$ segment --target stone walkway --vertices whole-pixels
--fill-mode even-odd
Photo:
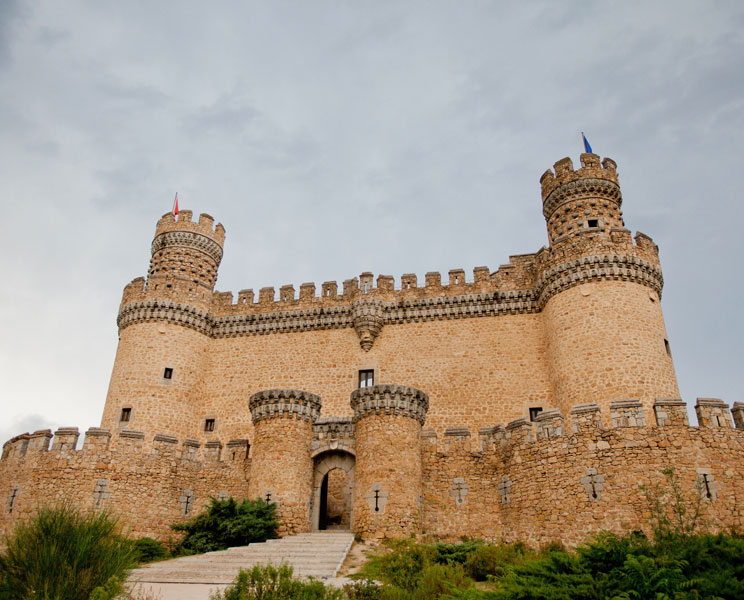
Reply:
[[[132,571],[129,581],[133,586],[133,591],[147,599],[172,600],[208,600],[210,591],[223,589],[232,582],[241,568],[248,568],[257,564],[278,564],[286,563],[293,567],[295,576],[312,577],[331,582],[336,576],[354,540],[350,532],[329,531],[302,534],[226,550],[153,563]]]

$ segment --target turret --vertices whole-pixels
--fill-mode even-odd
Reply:
[[[277,504],[277,515],[280,521],[279,535],[290,535],[305,532],[310,529],[310,511],[309,500],[312,488],[313,461],[310,451],[313,434],[312,428],[320,413],[322,399],[314,394],[297,390],[277,389],[257,392],[250,397],[249,406],[254,427],[253,454],[249,487],[249,497],[254,498],[260,497],[268,502]]]
[[[148,276],[147,286],[153,290],[176,288],[183,292],[194,292],[197,288],[202,292],[212,293],[216,281],[218,268],[222,258],[225,230],[221,224],[214,225],[214,220],[210,215],[201,214],[197,223],[192,221],[192,210],[183,210],[175,221],[172,213],[166,213],[158,222],[151,248],[152,254]]]
[[[555,173],[551,169],[544,173],[540,180],[542,188],[543,212],[547,224],[549,240],[551,245],[564,238],[585,233],[601,233],[607,235],[614,228],[620,228],[624,226],[621,207],[622,201],[617,175],[616,164],[611,158],[605,158],[600,164],[600,158],[597,154],[585,153],[580,156],[581,168],[574,170],[571,158],[565,157],[554,164]]]
[[[134,429],[150,433],[164,431],[177,436],[208,442],[220,431],[221,421],[202,409],[202,384],[210,330],[208,316],[218,269],[222,257],[225,231],[221,224],[214,226],[214,218],[202,213],[197,222],[192,221],[192,210],[183,210],[175,221],[172,213],[167,213],[158,221],[152,245],[152,257],[147,279],[137,278],[125,287],[117,322],[119,326],[119,344],[101,425],[112,430]]]
[[[581,168],[574,170],[570,157],[560,160],[541,177],[543,211],[547,224],[550,248],[539,256],[537,267],[538,305],[542,307],[554,404],[566,412],[576,404],[597,403],[606,414],[613,401],[631,398],[640,401],[647,414],[651,414],[655,399],[675,397],[679,394],[660,302],[663,280],[656,246],[648,236],[637,234],[634,243],[624,225],[621,209],[622,199],[615,162],[607,157],[602,162],[596,154],[581,154]]]

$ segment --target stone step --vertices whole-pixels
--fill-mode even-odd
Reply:
[[[334,577],[344,560],[353,542],[353,533],[319,532],[298,535],[226,550],[179,558],[148,565],[132,571],[129,579],[133,582],[162,583],[190,583],[223,584],[232,582],[241,568],[249,568],[258,564],[272,564],[277,566],[283,563],[293,566],[294,574],[301,577],[329,578]]]

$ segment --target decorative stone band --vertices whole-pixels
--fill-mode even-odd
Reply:
[[[321,407],[321,397],[304,391],[284,389],[258,391],[250,397],[249,404],[253,423],[268,419],[281,418],[293,418],[306,421],[315,422],[319,416]]]
[[[209,313],[189,305],[168,301],[146,300],[128,304],[121,308],[117,319],[117,323],[120,331],[130,325],[152,321],[166,322],[190,328],[207,335],[211,335],[213,329]]]
[[[161,234],[155,237],[152,243],[151,250],[153,255],[164,248],[169,247],[183,247],[195,249],[206,254],[219,265],[223,252],[222,248],[218,243],[206,236],[195,232],[187,231],[169,231]]]
[[[468,318],[506,314],[531,313],[541,310],[553,295],[585,282],[599,280],[616,280],[629,281],[646,286],[661,294],[663,279],[660,267],[656,264],[633,256],[608,254],[585,257],[557,265],[545,271],[538,281],[535,290],[514,290],[440,297],[411,299],[388,303],[367,299],[348,305],[237,315],[216,316],[187,304],[158,300],[137,301],[123,306],[117,320],[120,331],[129,325],[151,321],[163,321],[187,327],[216,338],[354,327],[359,335],[361,347],[371,346],[383,325],[445,319]]]
[[[216,338],[342,328],[354,326],[361,337],[363,332],[369,332],[368,340],[373,342],[377,325],[437,320],[536,312],[535,293],[531,290],[511,290],[488,293],[406,300],[402,302],[382,303],[376,309],[365,314],[363,309],[355,309],[350,305],[346,305],[239,315],[214,316],[207,312],[188,305],[174,302],[150,300],[134,302],[121,308],[117,321],[120,331],[129,325],[151,321],[163,321],[191,328]],[[382,313],[382,324],[378,320],[379,315],[378,308]],[[360,339],[363,348],[365,339]]]
[[[580,178],[561,185],[551,192],[545,200],[543,212],[545,217],[549,217],[554,211],[562,205],[568,202],[585,197],[598,198],[604,198],[621,206],[622,200],[620,188],[618,184],[610,180],[597,178]]]
[[[661,295],[664,280],[659,265],[634,256],[609,254],[584,257],[554,266],[543,273],[536,285],[537,299],[537,305],[541,310],[551,297],[572,287],[589,281],[604,280],[615,280],[628,281],[649,287]]]
[[[355,426],[351,417],[331,417],[316,420],[313,425],[313,433],[315,439],[353,439],[355,435]]]
[[[423,426],[429,406],[428,396],[423,392],[414,388],[397,385],[376,385],[370,387],[358,389],[351,393],[350,404],[354,414],[353,419],[354,423],[370,415],[399,415],[409,417],[416,420]]]

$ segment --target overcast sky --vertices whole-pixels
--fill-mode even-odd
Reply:
[[[683,400],[693,405],[698,395],[742,402],[742,238],[741,175],[744,163],[744,5],[740,2],[647,2],[324,1],[208,2],[0,1],[0,267],[0,440],[30,429],[76,425],[83,431],[99,424],[117,344],[116,317],[123,285],[146,272],[154,226],[178,190],[181,207],[211,214],[226,227],[228,238],[216,288],[225,291],[347,279],[367,270],[395,276],[456,268],[499,267],[512,254],[534,252],[547,243],[538,178],[557,160],[569,154],[577,165],[582,129],[598,154],[618,161],[627,227],[647,233],[659,244],[666,283],[662,302]]]

